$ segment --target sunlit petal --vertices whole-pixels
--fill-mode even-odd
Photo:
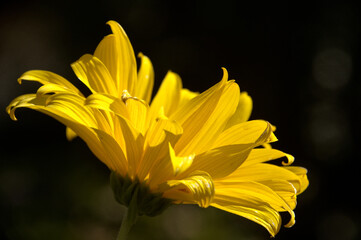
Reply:
[[[89,54],[84,54],[79,60],[75,62],[71,65],[75,73],[80,80],[94,93],[107,93],[114,96],[118,96],[118,92],[115,86],[114,81],[108,70],[102,62],[96,57]]]
[[[136,62],[134,53],[133,48],[125,32],[121,26],[117,22],[113,21],[109,21],[106,23],[110,26],[114,36],[114,41],[108,41],[106,45],[115,44],[110,48],[113,48],[113,63],[116,67],[115,80],[115,86],[119,93],[126,89],[131,95],[134,95],[134,88],[137,84],[137,79]]]
[[[226,129],[234,125],[244,122],[246,122],[249,118],[251,114],[253,105],[252,98],[246,93],[248,92],[242,92],[239,97],[239,100],[237,108],[235,112],[232,116],[227,123]]]
[[[138,78],[137,85],[135,89],[134,96],[139,98],[142,99],[149,104],[150,102],[151,97],[154,83],[154,73],[153,66],[149,58],[141,53],[138,54],[141,60],[141,63],[140,68],[138,72]]]
[[[163,108],[164,114],[168,117],[177,109],[181,94],[182,84],[180,77],[176,74],[170,71],[169,71],[165,77],[160,87],[151,104],[151,111],[153,118],[157,116],[161,108]]]
[[[20,84],[23,80],[30,81],[35,81],[45,85],[46,84],[54,84],[58,85],[64,89],[67,89],[67,91],[75,93],[82,96],[82,93],[72,84],[67,80],[59,75],[56,74],[48,71],[38,70],[32,70],[26,72],[19,77],[18,81]]]

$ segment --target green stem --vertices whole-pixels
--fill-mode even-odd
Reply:
[[[121,226],[118,233],[116,240],[126,240],[127,238],[128,233],[129,233],[132,226],[134,225],[135,221],[130,221],[129,216],[129,208],[126,209],[128,210],[126,210],[122,220]]]

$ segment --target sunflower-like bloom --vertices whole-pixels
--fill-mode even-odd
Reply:
[[[280,212],[288,211],[290,218],[285,227],[291,227],[295,222],[296,196],[305,190],[308,185],[306,168],[290,166],[294,159],[291,155],[271,148],[269,143],[277,140],[273,132],[274,128],[268,121],[258,120],[248,121],[252,108],[252,101],[246,92],[241,92],[235,80],[228,80],[227,70],[223,69],[223,78],[217,84],[200,94],[188,90],[182,87],[181,79],[176,73],[168,72],[155,96],[151,101],[154,77],[153,67],[149,58],[142,54],[138,55],[141,63],[138,71],[132,46],[126,34],[120,25],[113,21],[109,21],[112,32],[101,41],[93,55],[87,54],[71,65],[76,75],[90,90],[91,94],[86,97],[71,83],[62,77],[52,72],[36,70],[26,72],[19,79],[20,84],[23,80],[40,82],[42,86],[33,94],[22,95],[13,100],[7,108],[12,119],[16,120],[14,113],[16,109],[25,107],[39,111],[56,119],[67,126],[66,133],[68,140],[78,136],[84,140],[91,150],[116,176],[114,182],[118,181],[118,191],[118,200],[127,205],[131,204],[130,188],[136,183],[146,192],[161,199],[170,200],[172,204],[196,204],[204,208],[211,206],[245,217],[265,227],[273,237],[279,231],[281,224]],[[150,215],[155,213],[143,197],[143,213]],[[287,159],[281,167],[268,162],[280,158]]]

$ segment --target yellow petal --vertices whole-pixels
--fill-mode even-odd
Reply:
[[[297,175],[290,171],[285,167],[281,167],[271,164],[265,163],[253,164],[255,165],[244,166],[242,165],[231,174],[222,180],[225,181],[250,181],[259,182],[266,181],[274,179],[280,179],[290,181],[288,182],[295,181],[299,181],[299,177]]]
[[[297,190],[297,194],[300,194],[308,188],[309,182],[307,176],[307,169],[302,167],[294,166],[293,166],[284,167],[298,176],[300,178],[296,181],[291,181],[294,186],[295,186]]]
[[[20,84],[22,80],[31,81],[35,81],[45,85],[46,84],[55,84],[67,91],[83,96],[81,92],[72,84],[64,78],[59,75],[56,74],[48,71],[38,70],[30,70],[32,71],[28,71],[21,75],[21,76],[18,80]]]
[[[190,167],[192,163],[195,156],[194,154],[189,156],[182,157],[176,156],[175,152],[170,143],[169,144],[169,148],[170,158],[172,163],[173,169],[173,175],[176,176],[182,173]]]
[[[195,115],[198,110],[199,112],[201,107],[211,101],[214,103],[218,102],[220,96],[219,92],[223,90],[224,87],[227,82],[228,76],[226,69],[223,69],[224,74],[222,80],[204,92],[193,98],[181,107],[176,110],[171,116],[168,116],[172,119],[175,120],[182,125],[192,116]]]
[[[242,202],[245,200],[249,200],[249,202],[258,202],[262,205],[268,205],[277,211],[288,211],[290,215],[291,219],[285,226],[290,227],[294,225],[295,221],[295,215],[288,203],[269,187],[263,184],[255,182],[247,182],[237,181],[233,182],[223,181],[215,181],[216,195],[220,195],[225,197],[229,196],[233,199],[238,199],[242,200],[241,202],[244,206],[249,207],[246,203]]]
[[[186,155],[194,153],[198,154],[210,149],[213,143],[218,136],[224,129],[228,120],[234,112],[238,103],[239,91],[238,85],[233,82],[227,82],[224,86],[214,93],[212,97],[206,102],[191,116],[182,124],[184,130],[184,134],[175,147],[175,150],[181,155]]]
[[[66,128],[66,137],[68,140],[69,141],[73,140],[77,135],[71,128],[67,127]]]
[[[261,120],[252,120],[254,121],[249,121],[235,125],[222,132],[216,141],[215,140],[214,146],[223,146],[233,144],[244,144],[253,143],[257,145],[262,145],[260,144],[266,143],[277,140],[273,134],[271,130],[271,126],[268,122]]]
[[[141,63],[140,68],[138,72],[138,76],[137,85],[135,88],[134,93],[135,91],[134,96],[144,100],[145,102],[149,104],[150,102],[151,97],[154,83],[154,73],[153,66],[149,58],[141,53],[137,54],[139,55],[137,56],[141,58]]]
[[[84,106],[85,99],[77,95],[64,93],[60,93],[49,96],[46,103],[47,108],[54,108],[63,113],[63,115],[73,119],[78,122],[91,127],[97,127],[98,125],[97,119],[96,119],[92,110]]]
[[[193,163],[190,167],[187,172],[191,172],[197,170],[208,172],[213,179],[225,177],[237,169],[246,159],[254,144],[238,144],[236,145],[228,145],[219,147],[202,153],[195,156]]]
[[[248,120],[251,114],[253,105],[251,97],[246,93],[248,92],[242,92],[239,97],[239,100],[237,108],[235,112],[232,117],[231,117],[227,123],[227,127],[225,128],[228,128],[234,125],[244,122]]]
[[[87,106],[94,108],[100,109],[106,111],[112,112],[117,115],[123,117],[127,119],[130,119],[128,111],[123,101],[120,99],[110,95],[104,94],[93,94],[89,96],[88,96],[84,104]]]
[[[109,135],[103,131],[102,131],[98,129],[94,129],[100,141],[100,142],[104,149],[106,154],[107,154],[107,160],[110,164],[111,162],[112,169],[122,176],[126,176],[128,168],[127,164],[128,164],[124,154],[123,151],[114,138]]]
[[[266,163],[258,163],[260,164],[246,165],[244,166],[243,164],[231,174],[224,178],[219,180],[225,182],[246,182],[248,181],[261,183],[265,185],[270,185],[269,182],[274,180],[281,181],[286,181],[292,184],[297,194],[301,192],[307,188],[308,184],[307,175],[306,176],[307,171],[305,169],[297,167],[281,167],[274,165]],[[300,175],[298,175],[291,170],[298,171]],[[288,168],[293,169],[289,170]]]
[[[266,181],[262,181],[262,184],[270,188],[286,202],[292,210],[295,209],[297,202],[297,190],[293,184],[286,180],[273,179]],[[283,209],[277,209],[280,211],[286,211]]]
[[[121,117],[118,117],[125,143],[128,163],[128,174],[130,177],[134,177],[140,162],[142,158],[143,152],[144,141],[145,141],[143,136],[138,130],[134,128],[130,122],[126,119]]]
[[[100,60],[105,66],[108,70],[114,81],[114,85],[117,87],[118,95],[120,95],[123,89],[118,89],[118,85],[116,82],[118,76],[117,75],[118,70],[117,67],[118,58],[118,54],[116,51],[116,45],[115,38],[114,34],[110,34],[106,36],[105,36],[99,44],[96,49],[94,53],[94,56]]]
[[[74,72],[81,81],[94,93],[106,93],[115,96],[119,97],[117,89],[113,79],[108,70],[102,62],[96,57],[89,54],[84,54],[78,61],[74,62],[71,66]]]
[[[170,180],[163,184],[158,187],[163,192],[163,197],[176,200],[179,203],[190,203],[197,204],[201,207],[205,208],[209,206],[213,199],[215,190],[213,182],[211,177],[205,172],[200,171],[196,171],[187,177],[181,180]]]
[[[53,94],[56,93],[73,93],[75,92],[69,91],[70,90],[66,87],[61,85],[51,83],[47,83],[40,87],[37,91],[37,95]],[[81,96],[83,95],[78,94]]]
[[[159,184],[163,183],[169,179],[173,179],[188,169],[192,163],[193,159],[194,159],[194,155],[184,156],[176,156],[173,148],[172,147],[170,142],[164,142],[160,146],[148,148],[145,154],[145,157],[142,163],[146,164],[145,161],[152,162],[152,164],[149,173],[149,179],[148,183],[151,189],[157,189]],[[164,153],[166,151],[164,149],[168,144],[168,148],[165,155]],[[146,158],[151,155],[147,153],[153,154],[153,156],[149,158]],[[169,139],[172,135],[168,134]]]
[[[215,181],[216,195],[219,195],[223,197],[228,197],[232,199],[240,199],[243,204],[247,205],[242,201],[245,200],[251,202],[255,201],[264,203],[261,205],[266,205],[270,206],[279,212],[288,211],[291,216],[291,220],[289,224],[286,224],[290,227],[295,221],[294,218],[295,216],[292,210],[289,206],[287,202],[268,186],[260,183],[254,182],[233,182],[219,181]],[[294,188],[291,192],[294,193]]]
[[[216,194],[213,201],[212,206],[220,209],[246,218],[259,224],[268,230],[269,233],[274,237],[278,232],[281,226],[281,218],[279,213],[275,210],[267,205],[265,205],[261,202],[257,201],[252,201],[233,198],[226,196],[221,196]]]
[[[224,129],[227,122],[234,112],[236,108],[238,102],[239,92],[239,88],[237,84],[230,82],[225,88],[216,106],[211,114],[207,118],[203,118],[202,113],[205,116],[209,115],[207,113],[199,112],[200,115],[194,117],[189,119],[189,124],[192,124],[191,121],[194,121],[191,129],[187,128],[188,122],[184,124],[184,130],[188,132],[192,131],[193,135],[192,139],[187,139],[187,135],[180,139],[180,141],[177,145],[177,149],[179,149],[182,154],[190,153],[191,152],[200,153],[207,150],[211,148],[215,140]],[[188,141],[184,147],[181,146],[182,141]],[[206,105],[204,109],[207,109]],[[196,135],[193,133],[196,132]]]
[[[49,96],[43,96],[36,98],[38,97],[34,94],[26,94],[19,96],[11,101],[9,105],[7,106],[6,110],[12,120],[16,121],[17,119],[15,115],[15,111],[17,108],[26,107],[29,105],[31,106],[34,105],[45,105],[45,102],[48,97]],[[38,101],[38,103],[35,102],[35,103],[30,104],[28,103],[32,101]]]
[[[275,149],[261,148],[257,148],[252,150],[246,161],[244,162],[242,166],[246,166],[250,165],[269,161],[285,157],[287,158],[287,162],[281,162],[285,165],[289,165],[293,163],[295,158],[291,155]]]
[[[125,103],[127,109],[129,114],[129,119],[135,129],[137,129],[144,137],[146,130],[147,130],[149,125],[148,116],[148,105],[142,101],[141,101],[136,98],[128,98]]]
[[[183,132],[181,126],[176,122],[170,120],[166,118],[158,118],[153,121],[148,130],[146,136],[145,140],[146,146],[144,155],[141,163],[139,166],[138,175],[140,180],[144,179],[148,174],[152,175],[157,175],[159,170],[159,166],[166,165],[167,169],[169,165],[169,159],[164,159],[169,152],[169,148],[168,143],[174,145],[177,141]],[[158,184],[157,179],[153,179],[156,183],[154,184]]]
[[[84,105],[95,109],[101,111],[103,118],[107,119],[108,124],[109,123],[111,131],[107,133],[115,138],[117,142],[124,152],[126,152],[126,147],[122,125],[126,123],[121,119],[126,119],[128,121],[126,124],[131,124],[133,129],[133,124],[129,122],[130,118],[127,107],[126,107],[124,102],[120,99],[110,95],[104,94],[91,94],[86,100]]]
[[[164,114],[168,117],[176,110],[180,99],[180,95],[182,86],[181,78],[175,73],[169,71],[165,77],[157,93],[152,101],[150,108],[151,108],[152,119],[158,116],[160,109],[163,108]]]
[[[70,108],[65,107],[67,106],[60,107],[59,100],[52,102],[49,96],[42,96],[38,97],[34,94],[28,94],[17,98],[10,104],[7,110],[14,120],[16,120],[14,113],[16,109],[23,107],[33,109],[48,115],[52,117],[65,125],[73,131],[77,135],[83,139],[87,144],[96,157],[108,166],[111,170],[116,170],[116,168],[108,158],[107,153],[103,147],[97,135],[94,131],[92,127],[96,126],[95,122],[90,121],[91,125],[87,125],[87,121],[83,121],[84,116],[80,117],[76,117],[76,113],[81,114],[87,110],[81,111],[77,105],[71,107],[71,101],[66,105]],[[68,109],[76,109],[74,113],[68,114]]]
[[[136,62],[134,52],[131,44],[125,32],[121,26],[117,22],[113,21],[108,21],[107,24],[110,25],[112,31],[115,38],[114,41],[107,41],[103,48],[108,47],[112,49],[103,51],[112,51],[113,55],[112,56],[113,63],[115,66],[116,71],[115,85],[120,94],[123,90],[127,90],[131,95],[134,95],[135,91],[134,87],[136,86],[137,74]]]
[[[190,100],[199,95],[199,93],[197,92],[193,92],[187,89],[183,88],[182,90],[181,88],[180,100],[178,106],[178,108],[181,108],[182,107],[190,101]]]

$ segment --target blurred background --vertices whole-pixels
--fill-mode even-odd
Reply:
[[[49,117],[30,110],[17,110],[18,122],[11,121],[4,109],[15,96],[35,91],[39,85],[32,83],[18,84],[16,80],[23,72],[33,69],[50,70],[63,76],[80,86],[69,65],[86,53],[92,53],[101,39],[111,31],[105,23],[111,19],[118,21],[127,32],[136,54],[140,51],[151,58],[155,71],[155,90],[169,69],[176,72],[182,77],[184,87],[202,92],[217,82],[223,77],[221,67],[226,67],[231,79],[236,79],[241,88],[252,96],[254,103],[253,119],[265,119],[277,126],[276,134],[279,140],[274,146],[294,155],[296,159],[295,165],[301,165],[309,170],[310,187],[300,196],[296,210],[296,225],[290,229],[282,228],[275,239],[340,239],[347,240],[360,239],[360,182],[359,153],[361,92],[360,75],[360,8],[348,2],[315,1],[311,4],[300,2],[296,5],[253,3],[227,0],[219,1],[121,1],[2,1],[0,11],[0,117],[1,139],[0,192],[0,239],[105,239],[115,239],[124,209],[115,202],[108,184],[109,170],[93,156],[80,138],[68,143],[65,137],[65,127]],[[141,217],[128,239],[269,239],[269,234],[260,226],[248,220],[213,208],[201,209],[195,206],[173,206],[156,218]],[[289,219],[285,213],[284,222]]]

